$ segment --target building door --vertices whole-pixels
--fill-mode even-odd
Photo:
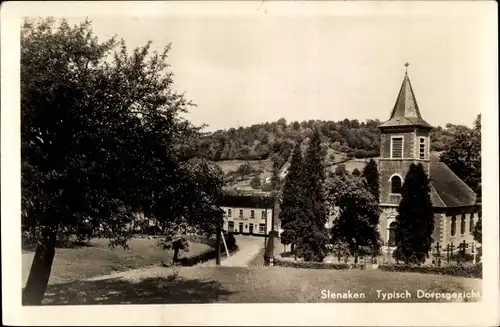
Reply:
[[[252,234],[253,234],[253,225],[251,222],[249,225],[249,233]]]
[[[242,233],[243,233],[243,223],[239,223],[239,232]]]

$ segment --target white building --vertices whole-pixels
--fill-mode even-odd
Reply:
[[[220,207],[224,210],[224,223],[223,227],[224,231],[252,235],[267,235],[273,228],[273,224],[275,221],[275,202],[273,198],[268,196],[242,195],[225,195],[221,201]],[[279,225],[275,223],[275,230],[279,232]]]

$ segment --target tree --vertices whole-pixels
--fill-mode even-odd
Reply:
[[[380,211],[377,201],[373,195],[365,186],[362,180],[349,175],[344,175],[340,176],[335,176],[328,181],[327,192],[328,205],[331,207],[338,206],[339,216],[334,222],[331,232],[333,244],[343,244],[347,245],[350,254],[354,256],[356,262],[364,247],[370,247],[374,256],[378,252],[380,245],[380,236],[378,231],[378,227]]]
[[[249,175],[252,171],[253,170],[251,164],[248,162],[246,162],[242,164],[237,168],[236,173],[240,176],[241,180],[243,180],[245,176]]]
[[[474,240],[482,244],[482,219],[480,216],[474,227],[473,234]]]
[[[289,169],[284,181],[279,217],[285,236],[285,242],[288,234],[292,240],[301,235],[301,230],[305,222],[302,208],[304,200],[304,193],[303,186],[304,184],[302,171],[303,161],[301,147],[300,143],[296,143],[293,152]]]
[[[398,215],[396,218],[395,240],[399,259],[408,264],[412,264],[424,262],[431,248],[432,240],[432,235],[434,228],[434,217],[432,203],[430,197],[430,189],[429,180],[423,168],[422,164],[411,164],[402,187],[402,197],[398,209]]]
[[[348,172],[346,168],[345,164],[338,164],[335,168],[335,175],[340,176],[347,174],[348,174]]]
[[[379,201],[379,175],[378,168],[376,163],[372,158],[365,166],[363,170],[362,176],[363,176],[366,182],[366,185],[371,193],[373,194],[377,202]]]
[[[63,20],[58,24],[50,18],[36,21],[25,21],[21,30],[21,74],[22,224],[25,230],[37,239],[37,246],[27,283],[23,293],[23,304],[34,305],[41,303],[48,283],[58,238],[81,233],[78,227],[83,222],[92,226],[94,236],[110,238],[110,246],[126,246],[137,211],[157,220],[165,234],[175,234],[186,226],[212,233],[215,225],[222,223],[222,211],[214,205],[220,195],[223,181],[220,168],[202,159],[193,158],[193,144],[201,135],[201,127],[194,126],[180,115],[194,105],[172,89],[173,79],[166,60],[170,45],[160,53],[150,51],[150,43],[135,49],[130,55],[124,42],[113,38],[101,43],[93,33],[89,20],[73,27]]]
[[[478,115],[474,123],[474,127],[471,131],[465,128],[458,129],[453,138],[447,150],[441,154],[440,159],[445,164],[475,192],[478,196],[478,202],[480,202],[481,194],[481,115]]]
[[[325,165],[324,167],[325,154],[321,147],[321,141],[319,131],[315,130],[311,139],[304,158],[304,163],[302,173],[303,179],[303,199],[302,212],[305,216],[305,227],[298,235],[300,239],[297,243],[297,247],[298,255],[302,256],[307,261],[320,261],[324,258],[329,237],[325,227],[327,220],[327,208],[325,202],[324,188],[325,176]]]
[[[254,176],[250,182],[251,187],[254,189],[259,189],[261,185],[260,175],[255,175],[257,176]]]
[[[356,177],[357,177],[361,176],[361,171],[360,173],[359,169],[355,168],[352,172],[352,175]]]

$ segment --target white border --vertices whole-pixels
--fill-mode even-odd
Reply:
[[[1,78],[2,90],[1,94],[2,202],[2,296],[4,324],[17,325],[233,325],[356,325],[408,326],[412,325],[449,326],[486,326],[497,325],[499,321],[498,273],[498,136],[498,54],[497,3],[492,1],[456,2],[451,1],[415,2],[388,1],[322,2],[228,2],[71,2],[8,2],[2,4],[1,21]],[[482,117],[482,145],[484,150],[482,163],[483,181],[483,216],[491,218],[483,220],[484,261],[482,302],[462,304],[262,304],[161,305],[32,307],[21,307],[21,251],[12,251],[20,245],[19,220],[20,207],[19,90],[19,28],[21,16],[70,16],[79,17],[87,15],[102,16],[214,16],[228,15],[251,16],[305,16],[332,15],[343,16],[362,15],[391,17],[395,15],[406,16],[419,16],[462,15],[466,11],[480,15],[488,26],[483,37],[490,40],[491,49],[485,50],[483,59],[478,63],[484,102],[481,107]],[[255,10],[261,3],[266,10]]]

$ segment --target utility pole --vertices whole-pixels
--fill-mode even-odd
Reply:
[[[221,234],[222,230],[220,226],[220,224],[218,224],[216,230],[216,265],[219,266],[220,266],[221,262]]]

